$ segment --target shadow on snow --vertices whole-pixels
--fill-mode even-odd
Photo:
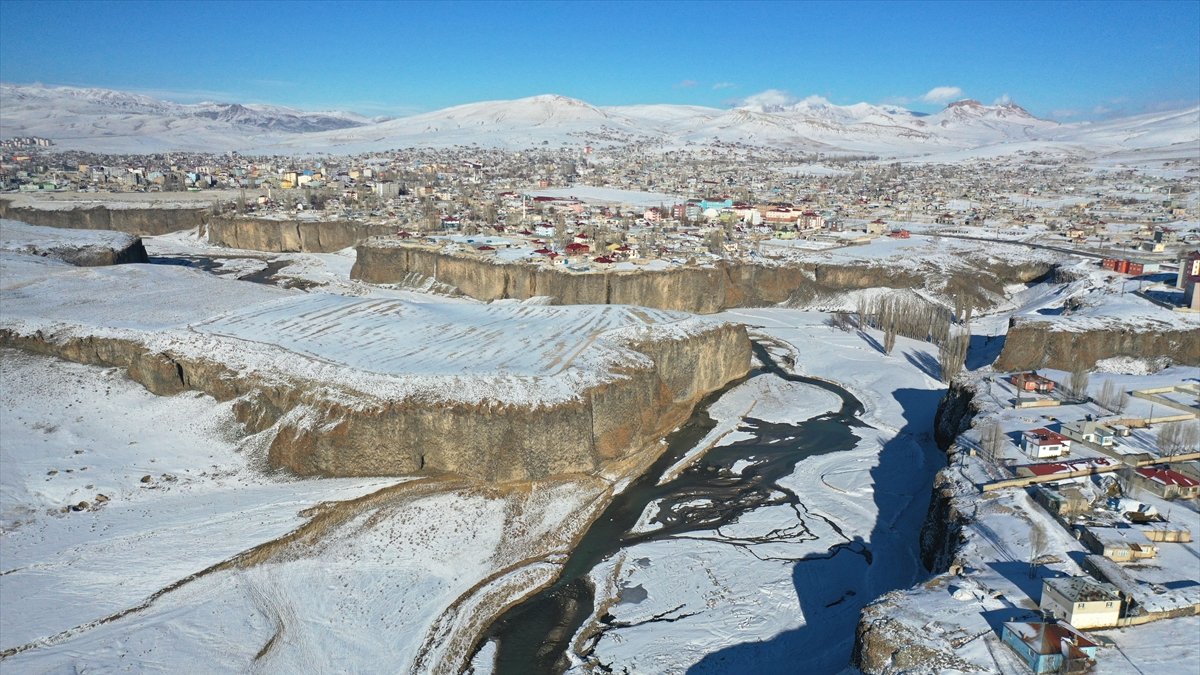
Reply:
[[[689,669],[690,674],[838,673],[849,665],[860,611],[870,601],[890,590],[907,587],[927,574],[919,559],[919,532],[927,510],[933,477],[942,460],[931,436],[933,414],[942,395],[942,390],[897,389],[893,396],[902,405],[905,424],[898,434],[881,448],[878,463],[870,472],[877,518],[869,538],[839,542],[824,553],[810,556],[793,564],[792,579],[803,615],[811,620],[803,626],[779,634],[769,640],[740,643],[709,655]]]

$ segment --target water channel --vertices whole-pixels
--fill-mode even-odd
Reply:
[[[498,617],[476,647],[490,641],[496,642],[496,675],[528,675],[532,673],[562,673],[569,665],[567,654],[573,637],[594,610],[595,594],[587,575],[598,564],[620,550],[645,541],[664,539],[692,532],[707,532],[731,523],[752,510],[787,504],[797,511],[797,525],[772,534],[770,541],[811,539],[803,519],[809,517],[796,494],[778,484],[804,458],[851,449],[859,441],[851,429],[866,426],[859,418],[863,411],[862,403],[842,387],[822,380],[791,374],[780,367],[766,345],[756,341],[753,349],[761,364],[745,377],[708,396],[684,425],[667,438],[668,449],[644,474],[616,497],[585,533],[570,554],[556,582]],[[673,478],[660,483],[665,473],[704,438],[716,424],[707,412],[710,405],[735,386],[754,377],[775,377],[824,389],[841,398],[841,408],[795,424],[771,423],[751,418],[743,418],[738,431],[753,433],[753,438],[712,448]],[[636,533],[631,531],[648,505],[657,502],[656,529]],[[844,547],[871,559],[860,543],[846,542],[830,547],[831,555]],[[752,546],[761,541],[737,540],[730,545]],[[738,461],[751,464],[739,472],[732,470]]]

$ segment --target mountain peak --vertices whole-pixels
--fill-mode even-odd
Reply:
[[[966,110],[981,110],[986,107],[976,99],[963,99],[949,103],[946,107],[947,110],[953,109]]]

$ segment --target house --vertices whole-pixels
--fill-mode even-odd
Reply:
[[[1014,650],[1034,673],[1084,673],[1094,665],[1098,645],[1067,623],[1044,621],[1006,622],[1002,627],[1001,640]]]
[[[905,229],[894,229],[887,235],[892,238],[905,239],[910,238],[910,234],[909,230]]]
[[[869,234],[875,235],[879,235],[883,234],[887,223],[883,220],[878,218],[867,223],[864,230]]]
[[[1029,392],[1046,393],[1050,393],[1055,389],[1056,383],[1052,380],[1038,374],[1035,371],[1016,373],[1010,377],[1010,382],[1020,390]]]
[[[1045,428],[1039,428],[1031,430],[1023,432],[1022,449],[1031,459],[1041,459],[1061,456],[1070,453],[1071,440],[1065,436]]]
[[[1033,499],[1050,513],[1062,517],[1066,517],[1091,512],[1091,501],[1076,487],[1064,487],[1060,489],[1053,486],[1035,486],[1033,492]]]
[[[1063,434],[1072,439],[1096,444],[1106,447],[1113,446],[1115,439],[1115,431],[1108,427],[1093,420],[1079,420],[1081,421],[1063,423],[1062,430]]]
[[[1136,484],[1165,499],[1180,498],[1188,499],[1200,496],[1200,481],[1190,476],[1185,475],[1164,466],[1152,466],[1135,469],[1134,480]]]
[[[1145,559],[1151,559],[1157,556],[1157,547],[1139,530],[1127,527],[1123,528],[1096,526],[1079,527],[1080,540],[1090,551],[1116,562],[1133,562]]]
[[[1118,589],[1111,584],[1099,582],[1085,576],[1075,577],[1063,577],[1044,580],[1039,607],[1051,616],[1065,621],[1075,628],[1084,629],[1115,627],[1124,607],[1124,598]]]

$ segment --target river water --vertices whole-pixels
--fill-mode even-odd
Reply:
[[[495,641],[497,675],[523,675],[563,672],[569,665],[567,654],[572,638],[594,610],[595,594],[587,575],[597,564],[626,547],[651,540],[664,539],[692,532],[707,532],[732,523],[747,512],[766,507],[790,504],[796,511],[797,522],[783,532],[772,533],[770,541],[811,539],[803,520],[809,517],[796,494],[778,484],[804,458],[852,449],[859,440],[852,430],[866,425],[859,419],[864,407],[853,395],[835,384],[785,372],[765,346],[756,342],[753,349],[761,364],[748,375],[704,399],[687,422],[667,438],[668,450],[640,477],[619,494],[589,528],[569,556],[556,582],[498,617],[476,647]],[[773,423],[744,417],[738,430],[754,435],[749,439],[711,449],[675,477],[659,484],[666,472],[700,442],[715,425],[707,410],[719,397],[748,378],[773,377],[821,388],[840,397],[840,409],[794,424]],[[658,505],[655,530],[632,532],[645,508],[653,502]],[[843,547],[870,558],[861,544],[847,543],[830,548],[831,555]],[[747,546],[769,542],[750,539],[731,543]],[[739,461],[750,466],[736,473],[733,468]]]

